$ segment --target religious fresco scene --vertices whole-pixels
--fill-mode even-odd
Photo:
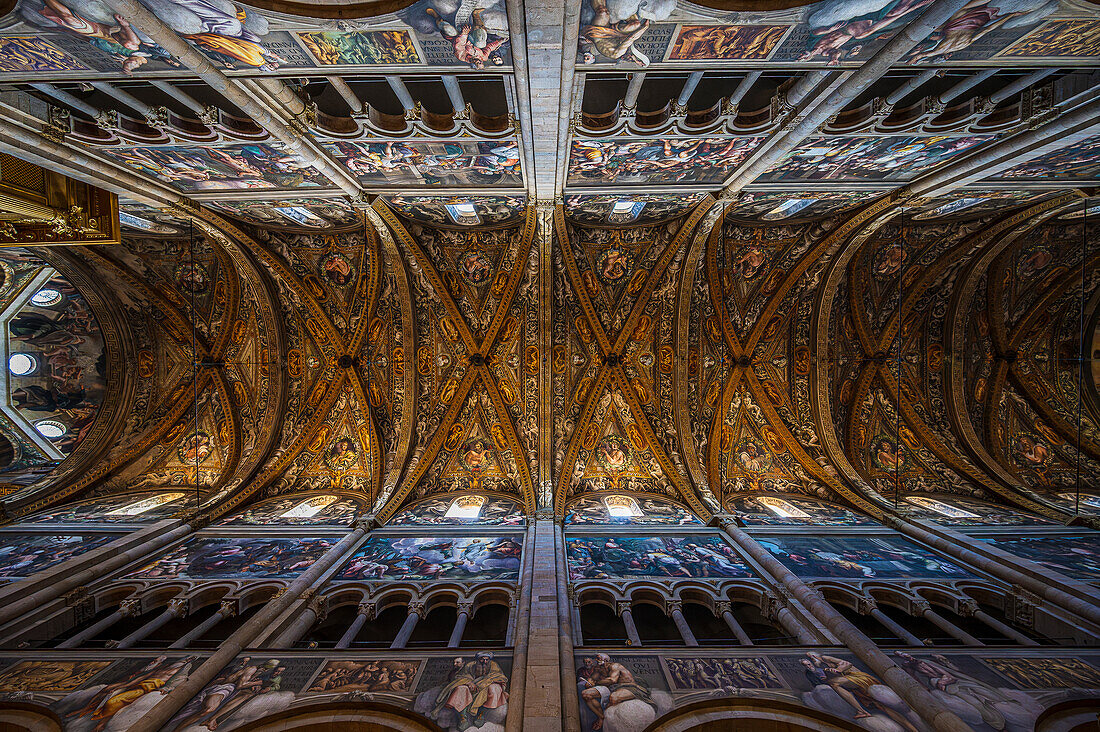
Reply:
[[[0,13],[0,359],[0,731],[5,732],[271,732],[330,729],[471,732],[847,729],[874,732],[1086,732],[1100,712],[1100,331],[1100,0],[241,0],[10,0]]]

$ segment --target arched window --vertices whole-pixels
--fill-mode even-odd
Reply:
[[[45,437],[49,439],[56,439],[65,435],[68,431],[68,426],[59,421],[47,419],[45,420],[40,420],[34,423],[36,430]]]
[[[477,520],[486,501],[486,497],[481,495],[470,495],[468,496],[462,496],[452,501],[445,514],[445,518],[469,520]]]
[[[296,505],[282,514],[280,518],[309,518],[315,515],[337,500],[336,495],[323,495],[310,498]]]
[[[792,518],[807,519],[812,518],[809,514],[784,499],[772,496],[761,496],[756,499],[766,508],[782,518]]]
[[[602,499],[611,517],[634,518],[644,516],[643,512],[635,499],[629,496],[623,495],[607,495]]]
[[[136,516],[158,507],[183,498],[187,494],[180,492],[166,493],[148,497],[109,512],[105,515],[112,516]]]
[[[971,512],[956,506],[951,505],[940,501],[925,497],[915,497],[908,497],[904,500],[913,505],[949,518],[979,518],[977,514]]]

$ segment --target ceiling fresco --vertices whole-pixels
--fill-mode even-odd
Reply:
[[[692,63],[737,62],[809,63],[823,65],[858,65],[876,51],[928,3],[906,1],[824,0],[785,10],[726,13],[681,0],[648,3],[637,0],[583,0],[577,64],[599,67],[626,64],[645,67]],[[1100,50],[1100,35],[1094,13],[1087,4],[1068,0],[982,0],[967,4],[903,58],[905,63],[913,66],[951,63],[1003,62],[1008,59],[1055,60],[1095,56]]]
[[[341,70],[348,67],[455,67],[469,71],[511,65],[507,19],[502,1],[478,0],[456,11],[453,4],[436,0],[421,0],[399,12],[356,22],[309,20],[228,2],[194,2],[190,0],[148,0],[141,4],[154,18],[226,71],[255,74],[282,70],[298,72],[311,69]],[[0,37],[0,67],[7,72],[98,72],[132,75],[176,70],[183,65],[155,41],[141,21],[118,13],[108,1],[19,0],[14,15]]]
[[[75,525],[98,511],[105,524],[140,524],[154,516],[203,520],[225,532],[262,525],[344,528],[363,516],[412,534],[471,525],[520,526],[539,510],[581,524],[704,525],[719,513],[751,527],[866,526],[896,512],[981,533],[983,507],[998,507],[1001,523],[1061,523],[1094,510],[1075,496],[1100,487],[1100,404],[1096,341],[1100,291],[1093,183],[1100,182],[1096,113],[1100,20],[1088,0],[973,0],[952,14],[931,0],[824,0],[783,9],[726,11],[678,0],[581,0],[575,64],[547,57],[547,27],[513,39],[503,0],[419,0],[396,12],[352,19],[357,11],[283,4],[293,15],[222,0],[20,0],[0,24],[0,148],[121,194],[120,244],[37,248],[41,261],[12,248],[0,260],[9,349],[35,358],[8,362],[0,482],[6,516],[35,525]],[[425,547],[395,538],[362,557],[347,580],[422,576]],[[512,576],[515,558],[506,544],[483,564],[488,576]],[[321,540],[302,537],[303,546],[278,548],[306,562]],[[61,300],[12,308],[17,298],[48,290]],[[55,227],[82,227],[78,211],[52,212]],[[127,515],[135,498],[181,497]],[[933,5],[948,21],[922,29],[919,19]],[[578,547],[579,572],[624,573],[590,566]]]

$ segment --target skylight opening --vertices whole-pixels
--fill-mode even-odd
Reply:
[[[486,500],[484,496],[463,496],[454,500],[448,508],[445,514],[446,518],[469,520],[474,520],[479,517]]]
[[[758,497],[758,501],[766,508],[781,518],[811,519],[812,516],[789,502],[779,498],[768,496]]]
[[[640,214],[646,205],[646,201],[637,201],[630,199],[619,199],[613,203],[608,219],[612,223],[623,223],[635,220]]]
[[[61,302],[63,297],[59,290],[52,288],[42,288],[31,297],[32,304],[41,307],[47,307],[55,305]]]
[[[609,516],[616,518],[638,518],[644,515],[637,502],[632,497],[623,495],[611,495],[603,497],[603,501],[608,511]]]
[[[65,435],[68,430],[67,426],[60,422],[55,420],[41,420],[34,423],[35,429],[46,438],[51,439],[56,439]]]
[[[326,226],[328,222],[323,218],[315,214],[307,208],[299,206],[288,206],[286,207],[275,207],[275,210],[286,218],[301,225],[314,227],[321,226]]]
[[[314,497],[300,503],[283,513],[280,518],[311,518],[338,499],[335,495],[323,495]]]
[[[966,510],[959,507],[944,503],[940,501],[924,497],[906,497],[906,502],[949,518],[979,518],[978,514]]]
[[[9,358],[9,371],[16,376],[25,376],[33,373],[38,368],[38,361],[34,356],[24,353],[14,353]]]
[[[167,493],[151,496],[115,510],[106,513],[107,516],[134,516],[139,515],[160,506],[170,503],[185,497],[186,493],[176,492],[174,493]]]
[[[790,217],[816,203],[820,199],[808,198],[802,199],[788,199],[778,206],[764,214],[762,218],[765,220],[776,220]]]
[[[455,223],[466,225],[475,225],[481,223],[480,217],[477,212],[475,205],[471,203],[460,203],[456,204],[446,204],[445,206],[450,216]]]

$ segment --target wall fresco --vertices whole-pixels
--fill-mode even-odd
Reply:
[[[322,229],[355,225],[361,223],[361,217],[350,205],[339,199],[289,198],[275,201],[211,201],[206,204],[215,210],[246,221],[263,226],[290,227],[299,227],[309,229]]]
[[[729,511],[737,515],[738,521],[747,526],[761,525],[768,526],[780,526],[784,525],[803,526],[811,525],[824,526],[855,526],[878,525],[873,519],[840,506],[812,499],[787,495],[757,496],[731,495],[727,501]]]
[[[789,192],[752,191],[743,193],[737,201],[727,212],[727,216],[750,218],[763,222],[794,220],[830,215],[870,202],[879,196],[882,192],[868,191],[817,191]]]
[[[1034,562],[1074,579],[1087,580],[1100,579],[1100,543],[1094,535],[1081,535],[1080,536],[1004,538],[987,539],[995,546],[1009,553]]]
[[[190,541],[172,551],[165,556],[124,576],[135,579],[167,579],[292,578],[306,570],[337,542],[328,539],[252,538],[199,538]]]
[[[267,144],[255,143],[221,146],[177,146],[106,148],[98,150],[99,153],[140,173],[172,186],[182,192],[299,188],[327,185],[327,180],[311,167],[302,168],[294,156],[280,151]]]
[[[597,524],[610,524],[701,525],[701,521],[683,506],[664,499],[639,495],[635,496],[612,494],[598,496],[584,496],[571,502],[566,510],[565,523],[574,525]]]
[[[18,250],[7,250],[0,257],[0,267],[5,274],[4,307],[11,314],[6,317],[7,381],[10,406],[24,423],[15,427],[27,435],[27,440],[18,440],[17,453],[5,468],[28,467],[71,454],[93,427],[107,388],[106,358],[103,334],[88,302],[68,280],[47,267],[44,261]],[[33,291],[18,292],[14,286],[17,280],[54,273]],[[44,438],[57,452],[49,455],[39,444]],[[18,369],[15,359],[25,359]]]
[[[752,573],[728,544],[716,536],[701,535],[688,537],[610,537],[574,536],[567,539],[566,550],[571,580],[641,577],[657,578],[698,577],[750,577]]]
[[[616,732],[641,732],[664,713],[699,702],[748,697],[762,702],[783,701],[839,717],[863,728],[879,731],[931,732],[927,724],[888,686],[847,651],[827,649],[804,652],[719,652],[705,650],[657,654],[619,651],[577,653],[577,687],[583,730],[610,729]],[[1047,656],[1002,657],[945,650],[936,653],[895,651],[893,660],[976,732],[1030,730],[1043,709],[1079,696],[1080,688],[1095,688],[1098,682],[1097,657]]]
[[[655,223],[685,215],[707,195],[699,193],[682,195],[672,194],[615,195],[609,194],[567,195],[564,199],[566,217],[577,223],[584,224],[638,225]],[[629,210],[625,210],[625,203],[631,203]]]
[[[402,215],[422,223],[450,225],[502,225],[520,221],[525,214],[526,196],[438,196],[403,194],[386,198],[387,204]],[[471,214],[464,206],[473,206]]]
[[[20,522],[29,524],[106,523],[148,523],[163,519],[183,509],[190,497],[193,507],[194,493],[165,491],[113,495],[72,504],[34,514]]]
[[[785,10],[746,12],[723,12],[680,0],[664,0],[655,3],[636,0],[583,0],[577,64],[647,66],[670,62],[744,61],[763,60],[854,66],[870,57],[901,28],[917,16],[926,3],[903,0],[827,0]],[[977,0],[966,5],[904,58],[908,64],[930,65],[950,61],[986,61],[1001,56],[1015,59],[1095,57],[1100,39],[1100,26],[1086,9],[1077,4],[1055,0]]]
[[[1039,156],[1031,160],[992,176],[990,180],[1020,180],[1024,181],[1046,179],[1071,181],[1086,180],[1097,180],[1100,176],[1100,136],[1094,136],[1070,144],[1060,149]]]
[[[501,580],[517,580],[523,540],[517,534],[493,537],[370,537],[333,579],[340,580],[434,580],[438,579]]]
[[[444,496],[429,498],[401,511],[390,521],[387,525],[488,525],[521,526],[526,521],[521,504],[514,500],[502,497],[463,493],[459,496]]]
[[[458,7],[444,0],[421,0],[396,13],[343,22],[337,28],[330,22],[259,10],[241,4],[187,0],[142,0],[144,6],[215,64],[229,72],[259,73],[290,69],[372,66],[439,66],[472,69],[505,67],[511,63],[507,18],[502,0],[475,0]],[[126,75],[179,68],[181,64],[155,42],[135,23],[98,1],[76,2],[69,0],[20,0],[16,8],[18,22],[9,25],[0,41],[0,71],[16,72],[92,70]]]
[[[72,558],[101,547],[119,538],[120,534],[72,534],[56,535],[21,533],[0,533],[0,577],[20,578],[29,576],[59,564]]]
[[[722,183],[749,154],[761,138],[752,137],[700,138],[603,139],[599,140],[581,139],[573,140],[570,154],[569,183],[573,185],[703,183]]]
[[[322,144],[364,185],[381,184],[393,184],[413,186],[504,186],[521,184],[519,145],[512,139],[476,142],[349,142],[343,141]]]
[[[294,495],[268,500],[221,521],[218,525],[243,526],[253,525],[262,526],[285,526],[304,525],[308,526],[329,525],[349,526],[358,515],[366,513],[370,507],[360,498],[348,495],[318,494],[309,496],[301,495]]]
[[[757,541],[799,576],[807,578],[834,577],[861,579],[895,579],[969,577],[973,576],[968,570],[937,556],[908,540],[897,536],[809,537],[757,537]]]
[[[760,178],[760,182],[799,181],[907,181],[975,146],[993,140],[991,135],[976,135],[963,137],[934,136],[920,137],[855,137],[811,138],[788,154]]]

